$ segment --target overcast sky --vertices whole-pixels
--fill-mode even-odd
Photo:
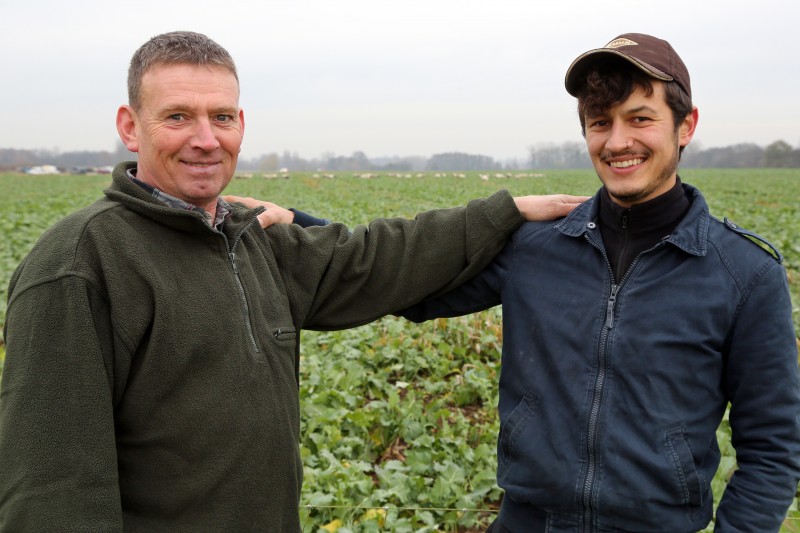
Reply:
[[[574,101],[563,89],[564,72],[575,57],[626,32],[650,33],[670,41],[690,69],[695,104],[700,108],[700,123],[695,139],[704,149],[749,141],[764,146],[778,139],[800,146],[800,3],[795,0],[663,0],[481,0],[138,0],[132,3],[109,0],[0,0],[0,148],[79,150],[115,150],[118,138],[114,123],[117,106],[126,102],[126,73],[131,54],[151,36],[176,29],[203,32],[229,50],[239,69],[246,128],[242,156],[249,158],[268,152],[290,150],[308,159],[329,152],[346,156],[359,149],[370,157],[463,151],[502,159],[526,156],[530,145],[581,140]]]

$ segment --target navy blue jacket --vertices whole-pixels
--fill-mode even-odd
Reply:
[[[689,532],[704,528],[712,517],[711,481],[721,459],[715,433],[730,401],[730,421],[738,465],[716,514],[717,532],[777,532],[796,491],[800,470],[800,387],[797,352],[786,273],[777,257],[757,245],[732,223],[713,219],[699,190],[683,185],[692,207],[672,234],[636,258],[621,280],[614,281],[597,224],[597,196],[560,221],[523,224],[506,248],[484,272],[457,290],[403,312],[412,321],[465,314],[502,304],[504,331],[499,408],[501,427],[498,442],[498,484],[506,491],[499,520],[511,532],[525,532],[544,515],[549,532],[585,531]]]

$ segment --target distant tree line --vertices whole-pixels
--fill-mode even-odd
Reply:
[[[530,146],[527,160],[498,161],[490,156],[457,152],[437,154],[427,158],[419,156],[399,156],[370,158],[360,150],[349,156],[340,156],[327,152],[317,158],[305,159],[296,152],[286,151],[282,153],[273,152],[251,159],[240,158],[237,169],[245,171],[277,172],[283,169],[294,171],[360,172],[365,171],[472,171],[542,169],[572,169],[591,168],[591,163],[584,144],[580,142],[565,142],[560,144],[544,143]],[[726,147],[703,149],[698,143],[690,144],[684,152],[681,162],[682,168],[800,168],[800,149],[780,140],[763,147],[749,142]],[[18,170],[39,165],[54,165],[66,172],[78,168],[109,166],[123,160],[136,159],[120,142],[114,151],[77,151],[0,149],[0,171]]]
[[[565,142],[561,144],[549,143],[543,143],[529,147],[529,152],[528,167],[532,169],[570,169],[591,168],[592,166],[584,143],[576,142]]]
[[[764,148],[752,143],[737,144],[720,148],[703,149],[698,143],[687,146],[681,158],[681,167],[690,168],[800,168],[800,148],[794,148],[785,141],[776,141]],[[528,168],[540,169],[557,168],[591,168],[591,163],[584,144],[579,142],[566,142],[559,145],[553,144],[540,144],[529,148]]]
[[[785,141],[780,140],[774,142],[763,148],[755,144],[747,143],[720,148],[701,149],[690,144],[683,155],[682,166],[698,168],[800,168],[800,148],[794,148]]]
[[[337,156],[331,153],[324,154],[319,158],[307,160],[302,158],[296,153],[286,151],[280,155],[276,153],[267,154],[255,160],[245,161],[240,160],[238,167],[243,170],[257,170],[265,172],[276,172],[283,168],[299,171],[341,171],[348,172],[371,171],[397,171],[401,172],[418,171],[470,171],[504,169],[504,165],[488,156],[455,152],[437,154],[427,158],[415,156],[407,157],[396,156],[369,159],[363,151],[357,151],[349,156]]]
[[[57,150],[49,150],[45,149],[29,150],[0,148],[0,171],[20,170],[37,165],[53,165],[63,170],[88,167],[100,167],[113,165],[123,160],[136,158],[120,143],[116,151],[83,151],[61,152]]]
[[[699,144],[690,144],[683,153],[680,165],[684,168],[800,168],[800,148],[794,148],[783,140],[772,142],[764,148],[752,143],[743,143],[725,147],[704,149]],[[529,156],[528,167],[534,169],[558,169],[591,168],[591,163],[584,144],[579,142],[566,142],[559,145],[553,144],[540,144],[529,148]]]
[[[499,170],[504,167],[498,162],[495,162],[492,157],[481,155],[476,155],[454,152],[438,154],[431,157],[427,163],[426,170],[433,171],[468,171],[491,170]]]
[[[281,154],[274,152],[251,159],[239,159],[238,168],[244,170],[267,172],[276,172],[282,169],[289,169],[295,171],[359,172],[364,171],[399,171],[404,172],[424,170],[427,164],[427,158],[414,156],[405,157],[393,156],[395,157],[368,158],[364,152],[358,150],[349,156],[341,156],[328,152],[318,158],[304,159],[297,152],[285,151]]]

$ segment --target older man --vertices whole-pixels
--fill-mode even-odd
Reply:
[[[474,275],[501,248],[507,235],[522,222],[520,210],[550,217],[569,212],[576,199],[524,197],[515,202],[505,191],[459,209],[425,212],[413,220],[379,220],[351,232],[338,223],[308,231],[291,224],[261,230],[256,219],[262,212],[228,204],[218,197],[233,176],[245,126],[235,65],[227,51],[202,34],[178,32],[153,37],[134,54],[129,71],[129,104],[118,109],[117,130],[128,149],[138,153],[138,161],[118,164],[104,198],[64,219],[44,234],[12,276],[5,327],[6,359],[0,398],[0,531],[299,531],[298,506],[303,471],[299,455],[298,354],[301,328],[331,329],[358,326]]]

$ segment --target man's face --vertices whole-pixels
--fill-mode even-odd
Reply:
[[[137,110],[122,105],[117,116],[118,130],[128,149],[139,154],[137,178],[171,195],[203,208],[213,215],[215,211],[217,198],[230,181],[234,173],[244,133],[244,119],[242,110],[238,107],[239,87],[235,76],[224,68],[183,64],[166,64],[153,66],[144,74],[141,84],[141,107]]]
[[[598,176],[615,202],[625,207],[652,199],[668,191],[676,182],[679,148],[688,144],[693,135],[698,116],[696,108],[685,118],[676,131],[672,112],[665,99],[663,82],[653,82],[653,94],[646,96],[644,89],[638,88],[622,103],[614,106],[599,116],[586,116],[585,136],[590,157]]]

